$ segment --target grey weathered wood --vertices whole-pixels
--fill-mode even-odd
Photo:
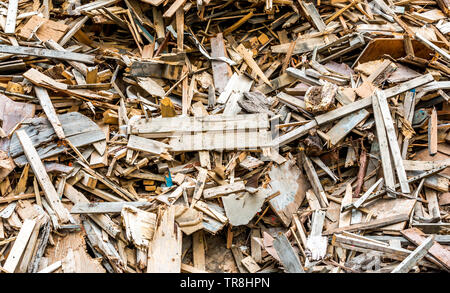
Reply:
[[[4,45],[0,45],[0,53],[4,53],[16,55],[20,55],[35,56],[45,58],[53,59],[68,60],[80,62],[90,64],[94,64],[95,57],[92,55],[71,52],[69,51],[58,51],[39,48],[32,47],[12,46]]]
[[[354,128],[362,121],[369,116],[369,111],[362,109],[358,111],[347,116],[343,118],[326,133],[330,140],[331,146],[335,145],[339,142]]]
[[[315,119],[318,125],[321,125],[335,120],[345,116],[354,112],[370,106],[372,103],[370,96],[369,98],[362,99],[352,103],[343,106],[343,107],[327,112],[327,113],[316,116]]]
[[[79,202],[75,204],[72,208],[70,212],[73,214],[92,214],[115,213],[120,213],[124,205],[130,205],[135,207],[142,208],[150,207],[151,203],[146,201],[128,202],[121,202]]]
[[[433,246],[434,238],[433,236],[430,236],[398,265],[391,273],[408,273],[417,263],[419,261],[427,254],[429,249]]]
[[[301,80],[302,82],[315,86],[320,86],[323,84],[318,80],[314,79],[307,76],[306,75],[305,73],[298,69],[296,68],[290,67],[286,69],[286,72],[290,75],[296,78]]]
[[[394,164],[399,181],[401,189],[403,193],[410,193],[410,189],[407,180],[406,174],[401,157],[400,149],[398,143],[397,137],[396,135],[392,118],[387,101],[383,92],[377,90],[376,94],[379,104],[380,108],[383,118],[389,144]]]
[[[54,187],[36,150],[33,146],[30,138],[24,130],[19,130],[15,132],[24,150],[26,156],[32,168],[34,173],[44,192],[46,198],[48,202],[51,207],[55,212],[61,224],[68,222],[72,218],[67,210],[63,205]]]
[[[368,97],[357,101],[326,113],[315,117],[316,122],[320,125],[333,121],[354,112],[367,107],[372,104],[372,98]],[[400,84],[391,88],[382,91],[385,97],[386,98],[390,98],[404,92],[417,87],[424,85],[433,81],[435,79],[429,74],[424,75]]]
[[[284,233],[280,233],[274,238],[273,245],[274,249],[276,250],[282,264],[284,268],[287,273],[304,273],[304,271],[299,258],[292,247]]]
[[[247,225],[253,217],[255,217],[256,213],[260,211],[263,204],[264,204],[265,198],[264,194],[259,193],[253,194],[246,192],[239,193],[234,193],[222,198],[223,203],[227,218],[228,218],[231,225],[236,226]]]
[[[414,117],[415,103],[415,92],[409,91],[405,94],[404,107],[405,118],[408,122],[412,123],[413,115]],[[402,159],[406,159],[409,143],[409,139],[405,138],[403,142],[402,149]]]
[[[326,194],[320,182],[319,178],[311,161],[305,154],[303,157],[304,162],[303,166],[310,182],[313,188],[314,192],[322,207],[323,208],[329,207],[328,206],[328,202]]]
[[[71,112],[57,116],[62,125],[62,128],[66,138],[75,146],[78,147],[93,143],[98,141],[105,140],[105,134],[98,125],[87,117],[77,112]],[[56,155],[65,151],[66,149],[63,145],[59,146],[54,141],[57,137],[53,127],[46,118],[33,118],[22,123],[23,127],[21,128],[25,131],[32,141],[32,145],[36,148],[40,158],[43,159]],[[27,159],[23,154],[23,150],[15,133],[14,133],[11,139],[9,153],[17,165],[22,167],[27,163]]]
[[[390,152],[389,151],[389,146],[387,138],[386,131],[384,124],[383,116],[382,115],[377,97],[373,94],[371,98],[372,99],[372,103],[374,115],[377,134],[377,138],[380,151],[381,162],[383,171],[383,175],[385,180],[385,186],[392,190],[395,190],[395,181]]]
[[[367,199],[378,186],[384,179],[382,178],[380,178],[377,182],[368,189],[358,200],[351,204],[342,207],[342,211],[345,211],[351,209],[352,207],[357,208],[359,208]]]
[[[306,106],[304,101],[300,99],[287,94],[283,92],[281,92],[277,94],[277,98],[283,102],[294,106],[301,109],[306,109]]]
[[[339,233],[343,231],[351,232],[353,231],[373,229],[405,221],[409,220],[409,215],[407,214],[401,214],[396,216],[388,217],[383,219],[379,219],[364,223],[355,224],[345,227],[328,230],[323,232],[323,235],[330,235],[335,233]]]

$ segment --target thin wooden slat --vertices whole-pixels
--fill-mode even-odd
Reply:
[[[23,224],[11,250],[5,263],[3,268],[9,272],[13,273],[18,265],[22,255],[23,254],[29,239],[33,231],[36,221],[34,220],[26,219]]]
[[[46,89],[41,87],[35,86],[35,92],[38,99],[48,119],[52,125],[55,131],[55,132],[59,139],[63,140],[65,139],[65,135],[62,126],[61,122],[60,122]]]
[[[40,184],[44,192],[46,199],[51,207],[55,212],[61,222],[60,224],[68,222],[71,218],[67,209],[63,206],[54,186],[51,181],[39,156],[35,148],[34,148],[31,140],[24,130],[18,130],[16,134],[18,138],[26,156],[32,168],[34,173]]]

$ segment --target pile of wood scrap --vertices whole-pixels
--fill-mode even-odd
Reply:
[[[0,6],[4,20],[0,24],[0,270],[5,273],[100,272],[118,273],[197,272],[285,272],[292,273],[431,272],[450,271],[450,106],[449,102],[450,78],[450,5],[448,0],[334,0],[300,1],[295,0],[233,1],[209,0],[170,0],[26,1],[10,0]]]

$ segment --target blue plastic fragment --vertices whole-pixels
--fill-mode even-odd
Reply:
[[[170,172],[169,170],[168,176],[165,176],[166,184],[167,187],[171,187],[173,184]]]

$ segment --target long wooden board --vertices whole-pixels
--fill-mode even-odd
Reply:
[[[63,206],[61,201],[54,187],[36,150],[33,145],[31,140],[24,130],[18,130],[16,133],[21,145],[28,160],[32,168],[34,173],[44,192],[47,201],[51,207],[55,212],[61,224],[69,221],[70,217],[68,210]]]
[[[12,46],[4,45],[0,45],[0,53],[4,53],[18,55],[36,56],[44,58],[66,60],[75,61],[90,64],[94,64],[95,57],[92,55],[71,52],[69,51],[58,51],[32,47]]]

